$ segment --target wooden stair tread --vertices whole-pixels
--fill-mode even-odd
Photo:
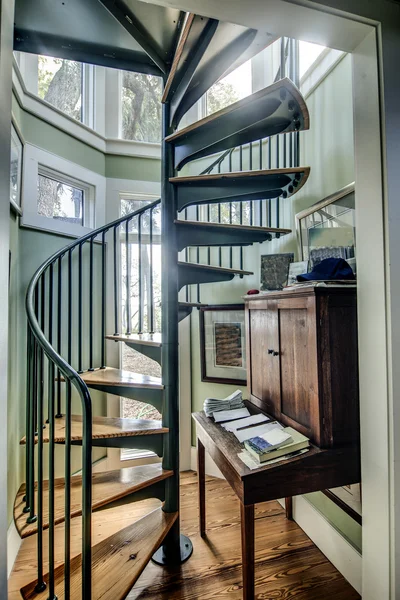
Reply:
[[[280,228],[262,227],[258,226],[235,224],[229,224],[212,222],[202,221],[175,220],[175,224],[180,225],[184,225],[190,227],[192,226],[197,228],[198,227],[206,229],[210,229],[214,228],[224,230],[228,229],[248,232],[271,233],[277,233],[284,234],[291,233],[292,230],[288,229]]]
[[[162,426],[160,420],[123,418],[112,417],[94,416],[92,419],[92,439],[101,439],[125,437],[144,435],[164,434],[169,432],[168,428]],[[71,441],[82,441],[82,415],[71,415]],[[55,418],[55,443],[65,443],[65,417]],[[43,442],[47,444],[50,440],[49,424],[45,424],[43,431]],[[19,443],[23,445],[27,443],[25,435]],[[37,444],[37,435],[35,441]]]
[[[284,88],[289,89],[297,98],[305,110],[305,119],[306,121],[304,129],[309,129],[309,116],[307,108],[299,91],[290,79],[284,78],[277,82],[233,103],[228,106],[205,117],[185,127],[166,137],[164,141],[171,142],[175,142],[191,133],[195,132],[202,128],[206,125],[217,126],[218,121],[225,116],[239,110],[248,110],[249,106],[255,101],[266,97],[275,91]]]
[[[154,553],[159,547],[178,517],[178,513],[164,513],[161,508],[157,508],[146,516],[97,544],[92,549],[92,600],[119,600],[125,598],[137,580]],[[70,600],[81,600],[82,578],[81,566],[83,561],[80,554],[71,560],[71,589]],[[34,590],[37,581],[33,581],[21,590],[24,600],[48,600],[48,589],[38,595]],[[59,600],[64,599],[64,565],[56,569],[55,574],[56,593]],[[49,576],[44,576],[47,581]]]
[[[156,347],[162,347],[162,340],[161,333],[155,333],[151,334],[147,333],[142,334],[127,334],[107,335],[106,338],[107,339],[116,341],[129,342]]]
[[[81,374],[81,377],[90,388],[91,385],[106,386],[112,386],[138,388],[144,388],[163,389],[161,378],[159,378],[110,367],[107,367],[103,369],[96,369],[93,371],[87,371]]]
[[[223,203],[230,202],[240,202],[252,200],[266,200],[281,197],[285,199],[297,193],[307,182],[310,172],[310,167],[289,167],[291,168],[269,169],[236,172],[207,174],[181,177],[173,177],[169,179],[176,189],[177,206],[179,211],[191,205]]]
[[[299,173],[309,173],[310,169],[309,167],[288,167],[290,168],[269,169],[218,173],[203,175],[173,177],[169,179],[170,183],[177,184],[187,184],[194,183],[194,184],[211,182],[216,183],[222,183],[226,182],[233,183],[237,180],[248,177],[260,179],[264,178],[267,179],[279,175],[289,175]]]
[[[143,500],[110,508],[106,507],[102,510],[92,514],[92,546],[106,539],[126,527],[128,523],[133,523],[155,509],[161,506],[161,501],[154,497]],[[21,539],[21,544],[12,571],[8,580],[8,600],[22,600],[20,589],[35,580],[37,576],[37,534]],[[82,516],[72,518],[70,525],[71,529],[71,559],[82,553],[81,537],[82,527]],[[65,523],[60,523],[54,527],[55,542],[54,546],[55,556],[55,567],[61,566],[64,562],[64,547]],[[49,554],[49,529],[43,531],[43,543],[44,573],[49,570],[48,560]]]
[[[290,79],[284,78],[267,87],[260,90],[166,137],[166,142],[174,145],[175,167],[179,170],[190,161],[233,148],[236,146],[279,134],[309,129],[309,113],[302,95]]]
[[[221,267],[196,263],[192,263],[178,262],[178,267],[183,268],[198,269],[204,271],[216,272],[229,274],[246,275],[253,275],[253,272],[237,269]]]
[[[174,471],[163,470],[160,462],[155,464],[125,468],[117,470],[92,474],[92,505],[93,511],[133,493],[172,476]],[[14,505],[14,518],[17,529],[22,539],[37,532],[37,522],[29,524],[26,522],[28,514],[22,512],[25,505],[23,499],[25,492],[25,483],[19,489]],[[65,521],[65,478],[56,478],[55,483],[55,524]],[[82,506],[82,478],[79,474],[71,478],[71,517],[81,516]],[[43,495],[43,521],[45,530],[49,525],[49,494],[48,481],[44,481]],[[35,506],[37,506],[37,488],[35,484]]]

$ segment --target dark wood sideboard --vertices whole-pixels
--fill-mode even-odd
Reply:
[[[360,478],[358,394],[358,373],[356,288],[343,287],[315,287],[309,286],[245,298],[246,310],[246,339],[249,400],[247,404],[251,413],[263,412],[307,435],[313,441],[309,452],[277,463],[267,464],[251,471],[237,456],[243,448],[236,438],[201,412],[193,414],[197,434],[200,519],[200,533],[206,536],[205,467],[206,449],[239,498],[241,511],[243,590],[243,600],[254,600],[254,505],[259,502],[286,497],[289,509],[292,496],[358,482]]]

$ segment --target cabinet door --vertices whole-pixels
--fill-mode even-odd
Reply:
[[[318,389],[316,341],[315,304],[314,298],[294,298],[277,300],[277,322],[279,334],[280,394],[280,408],[282,420],[288,425],[292,425],[317,442],[318,435],[313,435],[320,429],[314,425],[318,424]]]
[[[248,375],[250,398],[253,402],[276,418],[280,418],[280,388],[279,365],[279,346],[277,320],[277,313],[270,301],[258,303],[257,308],[248,310],[248,333],[250,341],[248,353],[249,361],[249,371]]]

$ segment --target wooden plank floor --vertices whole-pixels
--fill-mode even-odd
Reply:
[[[191,537],[195,551],[189,561],[177,568],[164,569],[151,563],[147,567],[128,596],[129,600],[241,600],[242,596],[239,502],[227,483],[221,480],[208,477],[206,489],[207,523],[207,538],[201,539],[198,532],[198,508],[196,474],[190,471],[182,475],[181,501],[182,531]],[[284,511],[277,501],[259,504],[256,509],[256,591],[255,600],[348,600],[359,600],[360,596],[345,580],[298,526],[295,522],[286,520]]]

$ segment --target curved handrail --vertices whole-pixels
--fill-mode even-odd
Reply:
[[[140,215],[149,210],[152,210],[162,202],[159,199],[131,213],[117,219],[86,234],[59,250],[48,258],[37,270],[34,274],[28,286],[26,297],[26,311],[28,319],[32,332],[43,349],[49,358],[58,365],[65,376],[84,383],[77,373],[55,350],[49,342],[42,331],[35,314],[34,303],[34,299],[35,289],[41,277],[50,265],[55,263],[58,259],[62,257],[69,251],[81,245],[87,241],[95,238],[100,234],[109,230]]]

